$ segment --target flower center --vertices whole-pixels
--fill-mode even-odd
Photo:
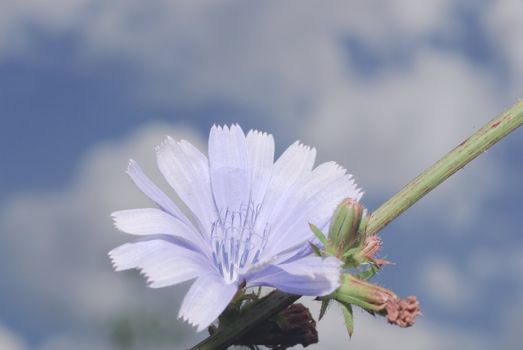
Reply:
[[[256,220],[260,211],[260,207],[250,203],[247,205],[242,205],[238,211],[226,210],[217,221],[212,224],[211,235],[212,254],[215,263],[225,280],[231,282],[238,280],[239,275],[249,267],[256,263],[261,253],[266,246],[269,229],[267,225],[261,233],[255,231]]]

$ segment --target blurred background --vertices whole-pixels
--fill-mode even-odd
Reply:
[[[276,1],[0,0],[0,350],[137,349],[182,349],[205,337],[175,318],[188,284],[156,290],[147,288],[144,280],[135,272],[113,273],[107,251],[132,238],[113,229],[109,215],[114,210],[151,205],[124,174],[129,157],[137,160],[151,177],[168,190],[155,165],[154,147],[167,135],[188,140],[204,150],[211,124],[239,122],[244,129],[256,128],[275,134],[278,153],[297,139],[317,148],[319,161],[336,160],[354,174],[365,193],[364,203],[371,211],[398,190],[401,186],[523,95],[523,1],[450,1]],[[396,263],[383,269],[376,281],[403,296],[418,295],[424,315],[412,329],[399,329],[359,311],[355,312],[355,334],[349,342],[339,310],[333,306],[319,326],[320,343],[314,349],[514,349],[523,346],[523,239],[521,221],[523,202],[523,130],[518,130],[465,168],[382,231],[384,257]]]

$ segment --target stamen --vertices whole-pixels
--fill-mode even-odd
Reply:
[[[261,205],[256,206],[252,203],[249,204],[240,206],[238,211],[226,210],[220,216],[217,221],[212,224],[211,229],[211,245],[213,248],[212,256],[215,264],[224,278],[230,281],[236,281],[243,269],[257,262],[267,243],[268,236],[270,231],[267,225],[261,233],[255,231],[256,221],[260,211]]]

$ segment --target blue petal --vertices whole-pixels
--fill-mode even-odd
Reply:
[[[127,172],[137,187],[163,210],[169,213],[189,226],[193,226],[186,217],[171,199],[147,177],[135,160],[130,159]]]
[[[299,188],[292,186],[294,185],[310,174],[315,160],[315,150],[296,142],[287,149],[278,159],[274,165],[271,180],[267,188],[259,216],[256,225],[256,232],[263,232],[266,226],[271,226],[273,223],[278,221],[278,217],[286,213],[286,206],[288,203],[288,198],[292,198],[294,193]]]
[[[320,257],[307,257],[302,259],[297,260],[284,264],[274,265],[270,265],[245,277],[246,278],[248,287],[257,286],[270,286],[291,294],[317,296],[321,296],[331,294],[340,284],[341,262],[337,258],[331,257],[324,258]]]
[[[179,313],[179,317],[187,321],[192,325],[197,327],[197,332],[201,331],[210,325],[223,311],[237,292],[238,287],[235,283],[227,284],[222,277],[216,274],[207,273],[196,280],[191,287],[184,299]]]
[[[340,201],[354,193],[354,183],[351,176],[346,174],[345,170],[332,161],[320,165],[299,185],[300,189],[294,193],[294,197],[289,198],[286,206],[287,210],[279,216],[279,222],[274,222],[269,243],[264,253],[267,258],[297,245],[301,245],[314,237],[313,236],[308,223],[312,223],[319,227],[323,227],[327,225],[336,207]]]
[[[184,239],[198,246],[202,252],[210,254],[210,247],[202,237],[201,233],[188,226],[181,221],[169,214],[157,208],[144,208],[142,209],[136,209],[116,211],[112,215],[116,227],[120,230],[127,233],[137,235],[146,235],[165,234]]]
[[[116,271],[121,271],[135,268],[141,270],[143,274],[147,277],[150,287],[154,288],[158,288],[180,283],[184,281],[196,278],[203,273],[207,273],[210,267],[208,260],[198,252],[176,244],[170,241],[162,239],[147,240],[124,244],[112,250],[109,254]]]
[[[210,179],[208,160],[202,153],[189,143],[185,141],[176,142],[174,139],[168,137],[164,142],[157,147],[157,160],[159,168],[167,181],[176,192],[180,198],[192,212],[202,231],[208,237],[210,233],[212,223],[216,220],[216,212],[213,202]]]
[[[250,186],[249,157],[245,135],[239,126],[234,125],[229,128],[227,126],[223,127],[213,126],[210,132],[208,149],[210,170],[213,194],[217,209],[220,215],[224,215],[226,210],[239,211],[242,205],[248,206],[250,197]]]
[[[249,155],[250,167],[251,189],[251,201],[256,205],[261,204],[266,193],[270,180],[271,180],[274,162],[274,151],[275,147],[274,140],[272,135],[252,130],[247,134],[246,138]]]

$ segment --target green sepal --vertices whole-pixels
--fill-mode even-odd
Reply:
[[[367,215],[367,210],[365,209],[361,218],[360,224],[358,230],[360,237],[365,237],[366,235],[366,231],[369,220],[369,215]]]
[[[317,256],[322,256],[320,249],[314,244],[313,243],[309,241],[310,242],[308,242],[310,246],[314,252]]]
[[[345,295],[344,295],[342,300],[339,300],[341,299],[335,297],[335,299],[339,302],[343,304],[353,304],[358,306],[365,310],[370,311],[376,312],[381,310],[380,306],[374,305],[359,298],[351,296]]]
[[[352,305],[347,303],[348,304],[340,303],[340,305],[342,309],[343,314],[346,328],[350,337],[352,337],[353,332],[354,328],[353,312]]]
[[[325,299],[321,301],[321,305],[320,312],[318,320],[321,320],[325,314],[326,311],[331,300],[332,299]]]
[[[327,243],[327,239],[325,235],[323,233],[318,227],[311,223],[309,223],[309,225],[311,229],[314,234],[320,241],[323,245],[326,245]]]
[[[361,247],[355,247],[350,249],[349,249],[343,254],[343,258],[347,258],[361,251]]]

